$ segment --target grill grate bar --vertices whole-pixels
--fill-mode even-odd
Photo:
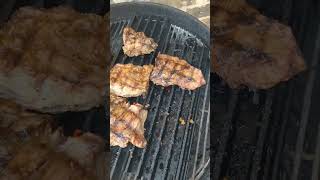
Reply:
[[[189,143],[189,146],[190,146],[193,141],[194,133],[195,129],[195,125],[191,125],[191,133],[189,133],[190,136],[188,137],[190,145]],[[194,166],[193,170],[196,167],[197,157],[198,154],[200,149],[198,149],[199,147],[198,141],[197,143],[195,157],[196,157]],[[200,59],[200,63],[202,66],[202,63],[204,55],[205,48],[203,47],[202,47]],[[196,98],[196,104],[193,109],[193,112],[195,112],[195,108],[197,108],[198,107],[200,102],[199,101],[199,95],[197,95]],[[190,125],[189,120],[192,116],[192,119],[196,119],[196,115],[198,114],[189,114],[187,125],[187,126]],[[188,151],[185,159],[188,160],[190,157],[191,148],[189,147],[189,151]],[[202,115],[205,108],[205,105],[206,101],[204,101],[200,109],[202,110]],[[202,129],[203,120],[206,119],[202,116],[201,115],[200,129]],[[207,96],[208,91],[207,91],[209,88],[209,86],[207,86],[205,92],[205,96]],[[187,168],[186,167],[183,171],[185,176],[187,173]],[[206,82],[209,83],[210,83],[208,79],[211,77],[209,75],[206,79]],[[198,138],[200,138],[202,133],[200,131],[198,134]],[[198,91],[194,92],[197,93],[198,93]],[[203,73],[206,74],[208,73]],[[194,177],[193,175],[192,178]],[[186,163],[185,165],[187,165]],[[205,153],[204,154],[205,156]]]
[[[111,180],[114,174],[114,171],[116,167],[117,163],[119,159],[119,157],[121,153],[122,149],[120,149],[122,148],[118,149],[116,153],[112,153],[112,154],[116,154],[116,156],[113,166],[111,168],[110,174]],[[116,36],[116,34],[118,34],[122,31],[124,26],[127,23],[122,24],[122,22],[116,24],[120,24],[121,25],[117,25],[116,31],[114,31],[119,33],[114,33],[114,35],[112,37],[113,40]],[[120,53],[119,53],[121,49],[120,47],[118,51],[118,52],[116,56],[117,57],[114,57],[112,64],[111,62],[111,67],[114,66],[115,62],[118,57]],[[114,44],[112,44],[112,47],[114,47]],[[119,32],[119,26],[120,28],[121,26],[120,30],[121,29]],[[134,19],[130,22],[132,23]],[[120,46],[121,48],[121,45]]]
[[[268,126],[269,126],[270,118],[269,119],[271,112],[272,102],[274,94],[274,89],[273,89],[267,93],[267,98],[264,109],[262,120],[264,125],[263,125],[261,130],[260,131],[259,136],[256,147],[257,147],[257,149],[254,154],[253,159],[252,166],[251,175],[250,179],[254,180],[257,179],[258,173],[260,169],[260,165],[264,143],[266,141],[264,141],[266,134]]]
[[[319,122],[318,128],[317,143],[316,150],[315,159],[313,160],[312,175],[312,180],[319,180],[319,172],[318,172],[320,168],[320,124]]]
[[[148,135],[147,134],[148,139],[147,142],[149,142],[151,138],[151,134],[154,128],[154,123],[158,110],[161,100],[162,99],[160,99],[157,104],[156,109],[157,107],[154,117],[151,122],[151,128],[150,126],[149,130],[146,130]],[[145,155],[147,148],[144,148],[142,154],[141,158],[140,158],[138,166],[134,180],[135,179],[137,179],[141,172],[141,167],[145,157]],[[169,37],[170,37],[168,32],[165,43],[162,47],[163,50],[165,50],[168,44]],[[150,102],[151,98],[151,92],[150,95],[148,99],[147,98],[147,102]],[[163,92],[163,88],[160,92],[160,97],[162,97]],[[163,31],[165,26],[162,26],[161,31],[162,32]],[[158,44],[160,41],[161,33],[160,33],[159,37],[159,41]],[[166,25],[167,20],[166,18],[164,25],[165,23]],[[155,86],[152,86],[152,92],[154,87]],[[153,57],[151,60],[152,61]],[[171,37],[172,39],[172,36]],[[147,145],[148,147],[148,144]]]
[[[123,148],[118,148],[118,150],[116,154],[117,154],[117,156],[115,160],[114,165],[112,167],[111,176],[112,178],[114,174],[114,170],[115,168],[118,164],[118,162],[120,155],[123,152],[127,154],[128,157],[130,155],[127,153],[131,153],[127,151],[124,152],[122,149]],[[137,30],[140,26],[142,21],[142,17],[141,16],[138,20],[137,26],[136,28]],[[128,56],[124,56],[120,61],[121,64],[125,63],[126,59],[128,59]],[[138,17],[133,17],[133,18],[128,24],[131,26],[133,26],[135,18],[136,20],[137,18]],[[118,37],[120,34],[120,37],[124,28],[125,23],[126,24],[125,22],[121,29],[118,33]],[[119,54],[123,55],[123,53],[120,53],[122,48],[121,47],[123,46],[120,46],[118,54],[119,57]],[[122,172],[124,167],[121,167],[121,172]],[[119,58],[117,56],[117,58],[115,60]],[[112,67],[114,64],[113,62]],[[127,158],[126,160],[128,160]]]
[[[279,130],[280,134],[278,136],[279,142],[278,140],[277,146],[275,158],[273,165],[272,175],[272,179],[276,179],[278,173],[279,167],[279,163],[281,156],[281,151],[282,151],[285,138],[285,135],[287,124],[289,117],[289,108],[291,103],[293,92],[293,83],[291,82],[289,82],[289,90],[285,106],[284,112],[281,117],[282,124],[281,122],[280,132]]]
[[[301,115],[301,120],[297,143],[296,146],[296,151],[294,159],[294,165],[293,169],[292,180],[297,180],[298,178],[300,165],[301,163],[301,158],[303,151],[303,146],[305,138],[306,133],[306,129],[309,116],[310,107],[311,105],[312,91],[314,86],[316,74],[316,69],[312,69],[309,73],[307,86],[306,89],[304,97],[303,107]],[[316,40],[315,50],[313,55],[312,64],[311,66],[314,67],[318,65],[319,55],[318,53],[320,49],[320,24],[318,27],[318,32]]]
[[[281,86],[277,92],[277,94],[275,98],[274,107],[275,111],[273,115],[272,116],[274,117],[269,120],[274,119],[273,123],[271,123],[270,131],[271,131],[269,140],[269,144],[267,148],[266,162],[264,166],[265,166],[263,176],[263,180],[269,180],[272,175],[272,168],[275,161],[276,153],[276,148],[272,148],[275,147],[279,147],[275,145],[282,139],[281,133],[284,133],[279,129],[283,128],[281,123],[286,120],[282,118],[281,117],[287,112],[286,109],[283,111],[282,107],[289,107],[287,106],[286,106],[288,98],[291,95],[288,92],[288,96],[283,96],[285,88],[282,84]],[[282,132],[278,134],[277,133],[281,131]],[[276,136],[278,140],[275,140]],[[280,143],[281,147],[282,143]]]
[[[171,153],[173,142],[174,144],[174,139],[176,134],[178,123],[179,118],[181,114],[180,114],[185,96],[185,90],[183,90],[182,93],[181,97],[182,97],[178,107],[179,107],[177,112],[177,116],[178,117],[174,118],[175,122],[174,129],[172,133],[173,133],[173,137],[172,135],[170,139],[169,150],[170,154],[168,159],[171,159],[172,153]],[[187,52],[187,48],[185,43],[183,48],[183,50],[181,54],[179,55],[184,58],[185,58]],[[152,164],[152,169],[153,169],[156,162],[158,158],[159,149],[159,145],[158,144],[156,151],[156,159]],[[165,172],[163,173],[166,178],[167,173],[168,161],[165,161]],[[161,140],[163,137],[163,133],[166,126],[166,123],[165,123],[161,130],[161,136],[160,134]],[[192,53],[194,50],[195,46],[192,46],[191,51]],[[175,91],[175,88],[172,88],[171,91]],[[170,99],[170,104],[171,104],[172,98],[171,96]],[[167,121],[167,117],[168,117],[167,115],[164,119]],[[169,112],[169,111],[170,110],[166,111]],[[171,107],[171,105],[169,106]],[[168,114],[169,116],[169,113]]]
[[[122,151],[122,150],[120,147],[118,150],[117,148],[116,156],[113,166],[111,168],[110,174],[111,180],[114,174],[114,171],[118,162],[120,155]],[[123,30],[124,27],[127,23],[131,25],[133,22],[135,18],[134,16],[131,21],[128,23],[129,22],[125,22],[123,25],[121,21],[121,23],[122,25],[117,27],[117,28],[116,32],[119,32],[117,33],[115,33],[113,37],[114,39],[116,36],[116,34],[120,34]],[[120,46],[120,47],[116,56],[111,64],[111,66],[114,66],[116,59],[118,59],[122,45],[122,42]],[[122,59],[122,63],[124,63],[124,60],[126,59]],[[121,27],[120,29],[118,28]],[[112,154],[114,154],[113,152]]]
[[[122,175],[126,174],[128,171],[133,156],[131,155],[129,155],[128,159],[128,163],[127,161],[126,166],[123,174]],[[146,25],[145,24],[143,31],[141,32],[145,32],[151,20],[151,19],[150,15],[147,19],[148,19]],[[129,152],[134,152],[137,148],[135,146],[131,146],[129,150]],[[155,31],[156,24],[155,24],[152,29],[151,36],[152,37],[153,37],[154,29]],[[153,85],[150,89],[150,91],[148,95],[148,96],[152,96],[151,95],[153,91]],[[139,65],[141,65],[143,62],[144,57],[143,59],[143,57],[139,57],[140,59]],[[142,98],[141,96],[137,98],[137,102],[139,102]],[[145,105],[147,101],[147,98],[143,103],[143,105]],[[134,60],[132,57],[131,64]],[[153,56],[152,57],[154,56],[155,52],[153,52]],[[151,57],[150,60],[152,61]]]
[[[166,159],[164,167],[165,167],[164,170],[164,177],[167,177],[168,170],[168,166],[170,161],[172,157],[172,147],[174,143],[174,140],[176,136],[177,130],[177,128],[179,125],[178,121],[176,121],[175,124],[172,137],[170,141],[169,150],[169,155],[168,159]],[[182,94],[182,98],[180,102],[179,103],[179,108],[177,112],[177,117],[174,119],[179,119],[179,118],[181,114],[182,107],[185,97],[185,91],[183,91]]]
[[[192,125],[189,128],[190,124],[189,119],[195,119],[196,114],[191,114],[191,112],[189,112],[188,117],[186,129],[185,128],[184,135],[183,148],[184,150],[186,145],[188,150],[185,158],[185,154],[183,151],[180,155],[179,163],[182,163],[182,159],[183,159],[187,162],[190,156],[191,147],[190,147],[192,142],[193,142],[194,127],[196,126]],[[196,108],[198,108],[199,100],[199,96],[198,92],[200,91],[195,91],[197,92],[193,92],[191,109],[189,109],[193,112],[196,112]],[[185,166],[187,165],[185,162],[184,166],[181,164],[179,164],[179,167],[182,167],[181,170],[179,168],[177,173],[180,177],[180,172],[183,173],[182,175],[186,176],[187,172],[186,173],[187,168]],[[200,58],[200,63],[198,64],[202,65],[204,54],[204,47],[202,47]],[[206,79],[207,81],[205,82],[209,83],[208,79],[209,77],[209,75]],[[191,129],[191,133],[187,133],[187,137],[185,132],[189,132]],[[201,117],[201,124],[203,121],[203,117]],[[196,160],[194,165],[195,167],[196,165]],[[193,102],[196,102],[194,106],[193,103]],[[194,96],[195,96],[196,100],[194,100]],[[197,152],[195,156],[197,156],[198,152]],[[205,106],[201,107],[204,108],[205,108]],[[204,74],[208,74],[206,73],[204,72]],[[199,135],[201,134],[199,131]],[[204,92],[207,93],[207,91]],[[196,95],[197,93],[197,96],[194,95]],[[187,142],[185,141],[188,140]]]
[[[171,87],[171,92],[169,98],[167,107],[165,112],[166,112],[165,116],[162,119],[162,121],[164,121],[163,125],[161,126],[160,135],[160,139],[158,139],[156,140],[160,142],[158,143],[157,144],[156,151],[154,155],[153,153],[154,160],[152,160],[151,166],[150,170],[153,172],[153,171],[156,161],[157,160],[160,146],[160,144],[163,138],[163,133],[166,125],[167,119],[169,115],[169,110],[172,108],[170,108],[172,103],[174,91],[175,91],[175,87]],[[155,173],[151,173],[147,176],[147,179],[155,179],[153,178],[155,177],[151,178],[151,176],[155,175],[153,174]]]
[[[187,143],[188,138],[190,140],[188,137],[190,129],[190,124],[189,119],[190,119],[192,115],[191,112],[195,112],[193,110],[195,106],[193,105],[196,103],[194,103],[199,96],[198,95],[197,97],[195,92],[192,92],[192,96],[191,107],[189,110],[188,114],[187,123],[184,132],[183,136],[183,140],[182,149],[184,150],[186,148],[188,141]],[[179,157],[178,170],[176,174],[179,178],[182,172],[184,172],[183,169],[183,164],[182,164],[184,159],[185,153],[185,152],[186,151],[181,151]],[[189,149],[190,151],[190,148]]]
[[[176,49],[178,44],[177,42],[180,38],[180,36],[176,36],[175,32],[174,31],[171,35],[170,40],[169,42],[173,42],[163,50],[165,51],[163,52],[168,52],[168,54],[174,54],[174,53]],[[160,143],[157,143],[156,144],[157,147],[155,151],[156,155],[153,152],[150,156],[156,158],[151,161],[151,165],[150,171],[154,172],[153,171],[154,167],[156,159],[157,159],[157,155],[159,151],[159,147]],[[170,91],[169,105],[165,106],[168,107],[171,103],[172,99],[172,95],[171,94],[175,91],[174,86],[172,86]],[[166,122],[166,118],[168,117],[167,112],[168,114],[168,110],[166,107],[165,113],[166,111],[164,118],[160,119],[165,122]],[[148,179],[152,178],[149,176],[154,174],[146,173],[147,179]],[[164,100],[163,93],[160,95],[160,101],[162,101]],[[160,128],[160,133],[162,133],[163,133],[164,127]],[[162,86],[161,91],[163,92],[164,88]],[[161,142],[162,137],[160,140],[160,142]],[[160,137],[163,135],[161,134],[160,136]],[[171,29],[172,31],[172,26]],[[159,117],[159,112],[158,115]],[[153,132],[152,134],[154,134]],[[159,141],[158,139],[157,141]]]
[[[116,52],[117,52],[116,54],[118,55],[114,56],[114,57],[111,63],[111,68],[115,63],[115,62],[118,58],[120,54],[120,52],[122,48],[123,43],[121,40],[120,43],[118,50]],[[124,27],[127,23],[126,21],[123,25],[119,26],[120,28],[121,26],[120,31],[115,31],[119,33],[122,32]],[[134,17],[132,20],[132,21],[129,22],[130,25],[134,20]],[[116,47],[113,42],[112,46],[113,47],[117,48]],[[112,52],[114,52],[116,51],[112,48]],[[124,62],[124,58],[123,60],[122,64]],[[113,39],[115,38],[114,36]]]
[[[228,137],[229,139],[230,130],[232,127],[232,119],[234,116],[235,111],[237,106],[238,100],[238,93],[240,93],[236,90],[231,90],[232,92],[231,97],[228,103],[228,112],[226,115],[225,119],[226,119],[223,126],[223,134],[221,135],[221,139],[222,139],[219,146],[217,154],[215,156],[215,164],[213,168],[213,172],[217,173],[215,174],[213,174],[213,179],[218,180],[220,179],[221,167],[223,159],[225,154],[225,150],[227,145]]]
[[[203,167],[205,162],[206,147],[205,143],[207,142],[207,136],[209,129],[209,120],[207,117],[206,129],[205,134],[206,132],[204,143],[205,141],[203,151],[203,156],[201,160],[200,167]],[[197,145],[195,158],[195,162],[197,162],[198,156],[197,157],[199,146],[200,146],[201,132],[198,134]],[[202,106],[201,121],[199,129],[202,129],[204,113],[205,105],[206,102],[204,101]],[[196,174],[196,164],[195,164],[192,171],[192,178],[194,178]],[[209,86],[207,86],[206,89],[205,96],[205,100],[208,95],[209,90]],[[210,76],[209,76],[206,81],[209,83],[210,83]],[[204,50],[203,48],[202,55],[203,57]],[[210,117],[209,114],[208,117]],[[200,170],[200,169],[201,168],[197,169]],[[197,173],[198,175],[198,170]]]
[[[203,96],[207,99],[208,99],[206,103],[207,105],[205,106],[205,105],[202,107],[207,107],[209,109],[208,110],[204,110],[203,111],[203,115],[202,113],[201,117],[204,117],[205,113],[207,116],[206,133],[205,137],[205,141],[203,141],[207,144],[204,144],[203,153],[204,154],[206,153],[207,148],[210,148],[210,136],[208,136],[210,132],[209,129],[210,131],[210,117],[211,117],[210,113],[211,112],[207,111],[210,110],[210,86],[208,86],[206,90],[205,96]],[[203,156],[202,161],[201,159],[201,164],[203,164],[205,163],[205,159],[204,157],[206,156]],[[209,80],[206,82],[211,83],[210,80],[210,74],[209,72],[209,76],[207,80]],[[210,157],[210,154],[209,155]]]

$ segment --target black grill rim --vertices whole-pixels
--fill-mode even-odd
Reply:
[[[142,15],[146,16],[163,15],[167,17],[175,17],[170,19],[174,24],[187,30],[193,34],[203,42],[206,46],[210,47],[210,32],[208,27],[202,22],[195,17],[192,16],[181,10],[166,5],[150,2],[126,2],[124,3],[111,4],[110,15],[110,22],[115,21],[120,18],[128,18]]]

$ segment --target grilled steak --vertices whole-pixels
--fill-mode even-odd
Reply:
[[[51,133],[53,126],[53,120],[52,116],[30,112],[26,111],[20,106],[8,100],[0,99],[0,171],[6,166],[8,161],[14,156],[16,151],[15,146],[24,142],[33,137],[41,137],[49,135]]]
[[[140,148],[144,148],[146,144],[146,141],[144,137],[144,123],[147,117],[147,110],[143,109],[142,105],[136,104],[131,105],[127,103],[117,104],[111,104],[111,108],[110,112],[111,116],[110,121],[110,146],[119,146],[123,148],[127,146],[128,142],[130,142],[134,145]]]
[[[141,95],[146,94],[149,86],[149,79],[153,66],[151,65],[138,66],[131,64],[117,64],[111,69],[110,76],[110,92],[118,96],[127,97],[136,97]]]
[[[115,94],[110,94],[110,104],[123,104],[127,102],[126,100],[127,99],[119,96],[113,95]]]
[[[124,54],[125,54],[130,57],[142,55],[149,54],[154,51],[157,47],[158,46],[157,43],[155,43],[153,39],[148,37],[142,32],[137,32],[133,29],[130,27],[125,27],[123,31],[123,48]]]
[[[0,175],[0,179],[5,179],[9,180],[16,179],[36,179],[57,180],[55,179],[64,180],[94,180],[98,179],[96,171],[97,166],[103,166],[103,164],[96,164],[97,158],[102,151],[104,143],[102,139],[89,133],[87,133],[77,137],[70,137],[66,139],[61,139],[49,138],[61,143],[51,146],[56,143],[49,141],[40,141],[37,139],[32,139],[27,143],[21,146],[17,154],[9,163],[4,172]],[[65,138],[61,134],[57,137]],[[51,136],[56,136],[56,132]]]
[[[105,77],[108,56],[107,49],[107,38],[106,28],[108,23],[100,16],[92,14],[81,14],[69,8],[62,7],[58,7],[46,10],[25,7],[18,10],[2,28],[0,32],[0,97],[13,100],[27,108],[43,112],[48,112],[77,111],[86,110],[102,104],[102,100],[107,88]]]
[[[265,89],[270,88],[282,81],[286,81],[306,68],[305,64],[290,28],[276,21],[259,14],[259,12],[250,6],[244,0],[216,0],[211,9],[213,18],[211,18],[213,33],[213,43],[212,58],[213,70],[226,81],[231,88],[238,88],[243,85],[252,88]]]
[[[183,89],[194,90],[199,87],[205,84],[206,83],[203,76],[202,71],[194,67],[189,64],[184,60],[177,57],[167,55],[163,54],[158,54],[158,55],[155,61],[155,67],[151,75],[151,81],[154,83],[165,87],[173,85],[177,85]]]

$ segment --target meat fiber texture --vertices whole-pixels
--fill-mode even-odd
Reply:
[[[21,146],[17,153],[8,164],[8,165],[0,175],[0,179],[11,180],[39,180],[43,179],[48,180],[101,180],[109,175],[101,173],[103,167],[106,169],[105,157],[109,155],[103,153],[103,146],[104,144],[102,139],[90,133],[86,133],[77,137],[69,137],[67,138],[62,135],[61,129],[57,129],[54,133],[50,135],[46,141],[40,141],[37,139],[32,139],[25,144]]]
[[[184,60],[177,57],[164,54],[158,54],[158,55],[155,61],[155,67],[153,70],[150,78],[153,83],[166,87],[173,85],[177,85],[181,88],[183,89],[194,90],[204,85],[206,82],[202,73],[201,70],[194,67],[189,64]]]
[[[112,98],[111,106],[110,111],[111,116],[110,121],[110,145],[112,146],[127,147],[128,143],[130,142],[135,146],[140,148],[144,148],[147,144],[146,140],[144,136],[144,124],[147,118],[148,111],[144,109],[142,105],[137,103],[131,105],[123,100]]]
[[[158,44],[154,42],[154,40],[153,39],[146,36],[144,32],[137,32],[133,29],[129,27],[125,27],[123,31],[123,51],[127,56],[132,57],[142,55],[149,54],[154,51],[158,46]]]
[[[239,88],[244,86],[255,89],[268,89],[283,81],[286,81],[307,68],[299,48],[294,37],[290,27],[262,15],[252,7],[247,4],[245,0],[217,0],[211,9],[213,13],[213,17],[211,18],[213,39],[212,59],[213,71],[223,78],[231,88]]]
[[[25,143],[29,139],[33,137],[45,137],[52,133],[52,128],[54,128],[54,124],[53,117],[49,115],[44,114],[40,114],[28,111],[24,109],[20,106],[8,100],[0,99],[0,171],[6,166],[8,162],[15,154],[17,150],[15,147],[20,144]]]
[[[16,11],[10,19],[0,30],[0,97],[12,100],[26,108],[42,112],[46,112],[55,113],[69,111],[81,111],[90,109],[101,105],[107,88],[107,80],[105,76],[107,72],[108,52],[107,41],[108,43],[107,23],[107,15],[104,17],[93,14],[81,14],[69,8],[63,7],[57,7],[50,9],[37,9],[30,7],[23,7]]]

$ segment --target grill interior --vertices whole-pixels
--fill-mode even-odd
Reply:
[[[134,148],[131,144],[126,148],[111,147],[112,154],[110,179],[187,179],[193,177],[209,176],[209,168],[203,168],[209,166],[209,92],[210,68],[209,70],[210,55],[208,46],[203,43],[193,35],[187,31],[173,24],[169,17],[159,15],[155,16],[151,15],[139,15],[128,18],[119,18],[115,20],[111,19],[111,40],[112,54],[114,55],[112,64],[119,63],[132,63],[137,65],[148,64],[154,64],[155,57],[159,52],[177,56],[184,58],[192,65],[201,69],[208,84],[195,91],[191,91],[183,90],[175,86],[165,88],[151,84],[149,91],[146,97],[133,98],[131,102],[138,102],[145,105],[151,105],[148,109],[148,117],[145,124],[145,136],[148,143],[145,149]],[[122,30],[127,24],[136,30],[145,32],[147,36],[152,37],[159,45],[157,51],[148,55],[131,58],[126,57],[121,49],[122,47]],[[179,122],[180,117],[186,120],[186,124],[182,126]],[[187,120],[193,119],[193,124]],[[111,16],[113,12],[114,9],[111,9]]]
[[[318,180],[320,169],[320,129],[319,114],[320,90],[319,75],[320,31],[320,2],[310,0],[306,1],[290,0],[248,0],[266,15],[277,19],[286,24],[290,25],[296,37],[308,65],[308,70],[286,83],[282,83],[271,89],[262,91],[244,90],[230,90],[221,79],[215,75],[211,75],[211,112],[214,119],[210,124],[211,142],[211,155],[212,159],[211,170],[213,179],[258,179],[301,180],[309,179]]]

